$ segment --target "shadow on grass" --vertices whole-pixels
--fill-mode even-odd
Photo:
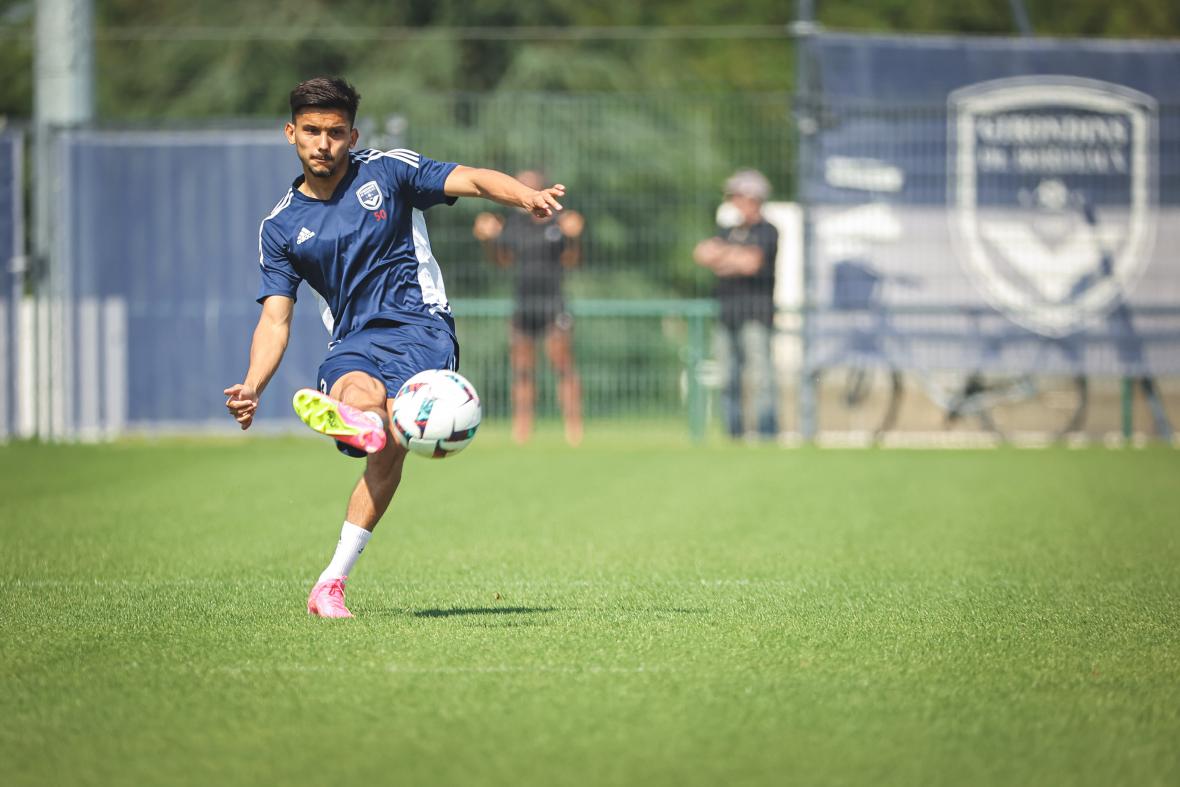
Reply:
[[[554,607],[478,607],[473,608],[427,609],[413,612],[414,617],[435,618],[440,618],[456,616],[498,615],[519,615],[535,613],[543,613],[557,611]]]

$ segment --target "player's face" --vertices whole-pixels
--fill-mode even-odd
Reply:
[[[340,172],[347,163],[349,149],[357,143],[358,133],[344,112],[332,109],[309,108],[298,112],[293,121],[286,124],[285,131],[289,142],[294,145],[308,177],[330,178]]]

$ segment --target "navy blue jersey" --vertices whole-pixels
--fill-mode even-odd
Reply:
[[[273,295],[295,298],[299,283],[305,279],[321,300],[321,312],[334,344],[378,319],[445,328],[454,336],[454,327],[439,266],[432,253],[422,211],[441,203],[454,204],[455,198],[444,195],[444,181],[457,164],[437,162],[412,151],[397,149],[388,151],[365,150],[349,153],[349,168],[329,200],[319,200],[300,193],[301,175],[262,223],[259,230],[260,302]]]

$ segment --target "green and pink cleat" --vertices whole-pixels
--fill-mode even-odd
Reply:
[[[363,411],[338,401],[314,389],[305,388],[296,392],[292,402],[295,412],[308,427],[317,432],[333,438],[340,444],[352,449],[344,452],[354,456],[377,453],[386,446],[386,430],[381,418],[375,413]]]

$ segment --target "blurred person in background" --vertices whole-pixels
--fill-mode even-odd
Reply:
[[[564,421],[565,438],[570,445],[578,445],[582,440],[581,389],[573,352],[573,320],[566,308],[562,286],[565,271],[579,265],[584,218],[576,212],[568,210],[554,216],[542,217],[525,210],[516,210],[503,217],[492,213],[480,213],[475,220],[472,232],[494,264],[514,271],[514,307],[511,325],[510,358],[512,373],[513,419],[512,436],[519,445],[528,441],[532,430],[535,396],[536,343],[543,337],[547,356],[557,376],[557,394]],[[539,171],[525,170],[515,175],[520,182],[539,189],[545,180]]]
[[[778,230],[762,216],[762,206],[770,195],[771,187],[766,177],[756,170],[746,169],[734,173],[725,183],[725,202],[719,212],[719,223],[715,235],[698,243],[694,250],[694,261],[716,274],[715,294],[721,309],[714,339],[714,354],[723,372],[722,406],[725,428],[732,438],[744,435],[743,378],[749,376],[752,390],[748,394],[754,428],[762,438],[774,438],[778,432],[776,405],[776,385],[771,346],[774,313],[775,262],[778,248]]]
[[[534,188],[498,171],[435,161],[408,149],[351,151],[359,139],[355,118],[360,96],[342,79],[320,77],[300,83],[290,94],[291,119],[284,132],[299,158],[303,172],[260,225],[258,247],[261,284],[257,300],[263,306],[250,348],[248,369],[243,381],[225,389],[227,409],[243,430],[251,427],[262,394],[280,365],[289,340],[297,290],[305,279],[319,297],[323,320],[331,335],[326,357],[318,371],[319,390],[301,389],[294,397],[295,411],[310,428],[334,439],[341,452],[367,461],[364,472],[351,493],[335,554],[312,588],[306,605],[309,614],[327,618],[352,618],[344,600],[344,583],[399,486],[406,452],[389,433],[393,401],[404,381],[422,370],[458,368],[459,347],[439,265],[431,250],[423,211],[438,204],[453,204],[457,197],[481,197],[547,219],[560,209],[564,186]]]

